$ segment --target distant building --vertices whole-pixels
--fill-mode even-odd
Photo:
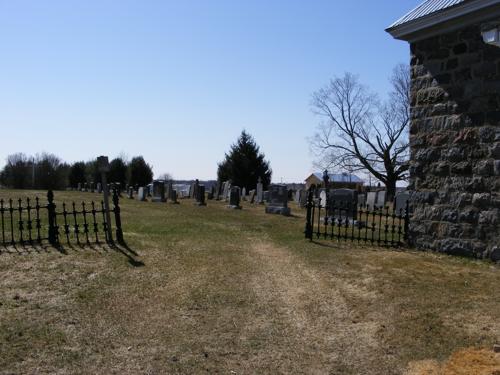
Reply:
[[[357,176],[352,174],[345,173],[340,174],[329,174],[330,186],[334,188],[350,188],[360,190],[365,182]],[[305,179],[306,189],[309,189],[312,185],[318,186],[322,186],[323,182],[323,173],[318,172],[312,174]]]

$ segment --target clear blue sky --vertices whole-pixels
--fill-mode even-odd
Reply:
[[[153,165],[155,174],[170,172],[176,178],[215,178],[217,165],[243,128],[252,134],[271,163],[274,181],[302,181],[313,168],[307,140],[314,132],[317,120],[310,110],[310,95],[334,76],[349,71],[358,74],[363,82],[383,96],[389,89],[387,78],[395,64],[409,61],[409,49],[406,43],[394,40],[384,31],[393,21],[418,4],[419,0],[342,1],[332,0],[257,0],[109,1],[105,0],[57,1],[0,0],[0,168],[8,154],[19,152],[30,154],[45,151],[54,153],[69,162],[84,160],[103,154],[113,157],[123,152],[130,157],[140,154]]]

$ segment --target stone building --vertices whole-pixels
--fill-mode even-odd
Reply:
[[[411,59],[411,111],[410,140],[411,150],[410,189],[415,190],[414,199],[416,205],[410,228],[410,239],[418,248],[427,249],[448,253],[500,260],[500,43],[499,39],[500,19],[500,0],[428,0],[386,29],[392,36],[410,43]]]

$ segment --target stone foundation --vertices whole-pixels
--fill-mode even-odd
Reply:
[[[416,42],[411,44],[411,77],[412,81],[410,142],[411,148],[410,189],[416,191],[412,199],[416,205],[410,226],[410,240],[416,247],[453,254],[500,260],[500,48],[484,44],[478,24],[458,31]]]

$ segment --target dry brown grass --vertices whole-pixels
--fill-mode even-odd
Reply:
[[[484,349],[478,349],[470,348],[461,350],[452,354],[443,364],[435,360],[428,360],[411,362],[405,375],[500,375],[500,354]]]
[[[500,340],[500,298],[494,287],[500,283],[499,267],[490,263],[425,253],[382,249],[329,241],[313,243],[303,240],[303,213],[295,210],[296,216],[288,218],[264,214],[262,206],[245,205],[243,210],[228,210],[224,203],[208,202],[208,207],[195,207],[189,200],[177,205],[142,203],[123,199],[122,203],[125,237],[133,253],[126,249],[65,247],[65,253],[52,249],[18,248],[0,252],[0,374],[145,374],[187,374],[210,373],[237,374],[402,374],[412,366],[441,365],[451,354],[462,348],[488,348]],[[91,194],[56,193],[56,198],[88,200]],[[454,355],[451,362],[468,367]],[[468,356],[465,361],[473,362],[478,357]]]

